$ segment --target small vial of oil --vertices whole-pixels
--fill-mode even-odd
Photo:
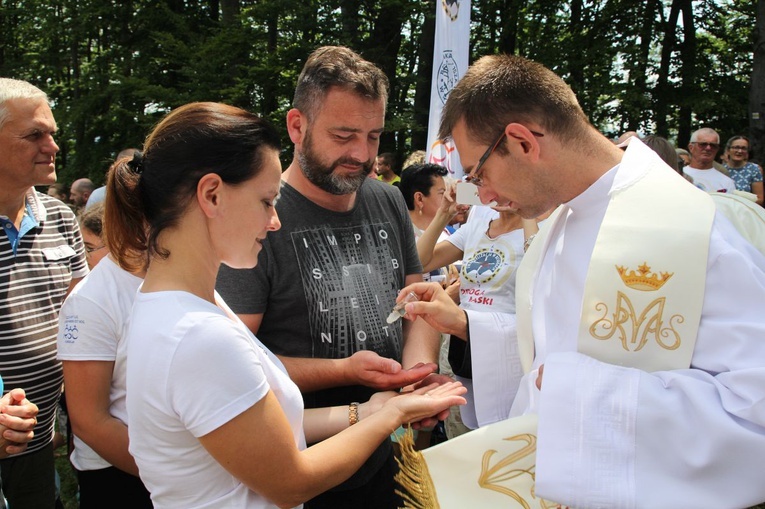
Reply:
[[[396,304],[386,320],[387,323],[391,324],[398,320],[406,315],[406,311],[405,307],[407,303],[419,301],[418,297],[415,293],[410,291],[404,298],[403,300]]]

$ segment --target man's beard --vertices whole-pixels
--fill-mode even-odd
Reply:
[[[356,165],[360,163],[352,158],[344,157],[339,159],[328,165],[322,163],[313,149],[310,131],[306,134],[302,149],[297,154],[298,162],[303,173],[309,181],[321,189],[333,195],[344,195],[356,192],[367,178],[373,163],[373,159],[362,164],[358,175],[346,176],[337,175],[333,171],[339,166],[345,164]]]

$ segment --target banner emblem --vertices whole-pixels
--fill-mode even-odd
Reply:
[[[438,95],[441,100],[442,104],[445,104],[449,94],[460,78],[459,68],[453,57],[451,49],[444,51],[438,72],[438,80],[437,89]]]
[[[456,21],[459,15],[460,0],[442,0],[442,6],[446,14],[450,19],[452,21]]]

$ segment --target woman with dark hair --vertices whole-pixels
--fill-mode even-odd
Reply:
[[[443,166],[432,164],[414,164],[406,168],[402,174],[399,187],[404,197],[414,229],[415,239],[419,240],[423,233],[432,222],[439,208],[442,198],[447,191],[447,184],[445,178],[449,172]],[[441,267],[435,267],[432,272],[423,274],[423,278],[426,282],[432,280],[431,275],[439,279]],[[439,240],[445,239],[449,234],[445,229],[441,229]]]
[[[142,157],[117,163],[108,184],[106,232],[114,257],[129,266],[135,259],[122,260],[125,253],[144,252],[148,271],[135,299],[127,335],[127,403],[130,450],[156,507],[294,507],[350,477],[398,425],[444,414],[448,406],[464,403],[460,384],[422,387],[409,394],[379,393],[366,403],[303,411],[302,396],[276,357],[254,337],[214,290],[217,272],[222,262],[237,269],[255,267],[265,234],[281,227],[273,205],[280,192],[279,134],[265,121],[240,109],[216,103],[194,103],[179,108],[164,118],[147,138]],[[305,442],[321,442],[305,450]]]
[[[403,170],[398,186],[404,197],[412,223],[415,239],[418,244],[424,232],[433,221],[444,195],[449,192],[449,185],[446,180],[448,172],[443,166],[423,162],[409,165]],[[422,276],[424,282],[437,282],[443,286],[455,302],[459,301],[459,281],[456,266],[450,263],[424,270]],[[448,338],[442,334],[439,358],[439,372],[453,378],[453,373],[447,359]],[[426,431],[416,434],[415,448],[420,449],[430,446],[431,434]],[[444,424],[446,431],[455,426],[459,426],[459,409],[454,409]],[[437,233],[439,241],[446,239],[451,234],[444,224]],[[399,428],[392,437],[397,447],[404,430]]]
[[[421,215],[426,212],[426,218],[435,214],[440,202],[440,198],[444,193],[446,188],[444,178],[448,175],[448,171],[442,166],[434,164],[425,163],[409,165],[402,174],[402,178],[399,188],[404,196],[405,201],[410,212]],[[425,208],[425,203],[429,197],[435,202],[435,207]],[[423,226],[428,227],[429,222]],[[420,221],[421,225],[425,223]]]

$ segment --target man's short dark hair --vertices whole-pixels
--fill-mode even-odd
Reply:
[[[400,175],[400,172],[396,166],[396,157],[394,153],[389,152],[386,152],[378,154],[377,158],[383,161],[387,165],[391,168],[391,169],[396,175]]]
[[[316,112],[320,103],[331,89],[336,87],[343,90],[350,91],[369,100],[381,100],[383,104],[387,103],[389,84],[387,77],[379,68],[350,49],[342,46],[325,46],[317,49],[309,56],[298,78],[293,101],[293,107],[301,111],[310,120]]]
[[[390,165],[388,166],[394,167],[395,163],[395,156],[393,153],[389,152],[383,152],[385,153],[380,153],[377,157],[385,162],[385,164]]]
[[[509,122],[533,122],[539,125],[547,132],[569,141],[576,140],[590,125],[571,88],[556,74],[540,64],[515,55],[489,55],[481,58],[472,65],[450,93],[442,113],[439,135],[441,139],[449,138],[456,124],[463,118],[470,135],[477,141],[490,145]],[[503,152],[504,146],[500,145],[497,150]]]

